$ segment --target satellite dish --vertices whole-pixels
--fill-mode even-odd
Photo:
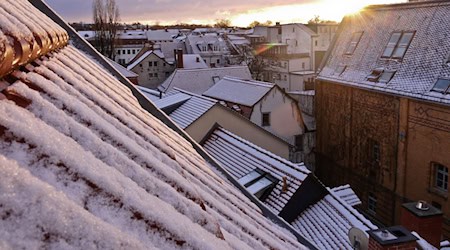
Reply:
[[[353,227],[349,230],[348,235],[349,239],[354,250],[368,250],[368,238],[364,231],[361,230],[361,229],[354,227]]]

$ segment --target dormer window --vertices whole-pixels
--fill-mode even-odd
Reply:
[[[394,71],[384,70],[380,77],[379,76],[378,82],[384,83],[388,83],[393,77],[396,72],[397,71]]]
[[[432,91],[439,92],[445,94],[446,94],[450,93],[450,79],[444,79],[440,78],[442,79],[438,79],[434,86],[433,85]]]
[[[269,174],[257,168],[239,179],[238,182],[242,185],[246,187],[248,191],[254,195],[261,200],[264,201],[268,196],[277,183],[279,181]]]
[[[363,32],[354,32],[352,35],[352,37],[350,43],[347,48],[345,54],[348,55],[352,55],[356,49],[356,48],[360,41],[363,34]]]
[[[383,58],[392,58],[401,59],[405,56],[406,51],[410,44],[414,36],[415,32],[394,32],[391,36],[389,41],[385,48],[385,49],[382,55]]]

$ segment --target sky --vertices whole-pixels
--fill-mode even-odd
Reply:
[[[408,0],[211,0],[207,1],[203,0],[116,0],[120,13],[121,21],[126,23],[139,22],[146,24],[154,24],[158,23],[163,25],[180,23],[199,24],[213,24],[219,19],[229,19],[234,26],[246,27],[253,21],[265,22],[269,20],[273,22],[287,23],[298,22],[306,22],[317,15],[322,19],[327,20],[340,21],[344,15],[354,13],[366,5],[373,4],[380,4],[404,2]],[[92,0],[46,0],[46,2],[66,20],[70,22],[92,22]]]

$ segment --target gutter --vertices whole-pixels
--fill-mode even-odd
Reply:
[[[45,3],[41,0],[28,0],[31,4],[42,12],[68,32],[71,41],[73,41],[75,46],[93,58],[104,67],[112,74],[123,84],[129,88],[137,99],[141,107],[157,118],[166,125],[192,144],[193,148],[210,164],[218,170],[235,186],[248,198],[261,209],[263,215],[279,226],[287,230],[294,235],[301,244],[310,249],[319,249],[315,245],[298,232],[289,224],[284,220],[275,214],[253,195],[247,191],[245,187],[240,184],[211,156],[196,142],[183,130],[178,126],[163,112],[159,109],[148,99],[127,79],[119,72],[95,49],[87,41],[80,37],[76,31],[69,25]]]

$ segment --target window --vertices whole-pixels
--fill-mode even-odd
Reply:
[[[158,64],[158,63],[156,60],[154,63],[153,61],[153,64],[156,68]]]
[[[338,66],[335,71],[334,74],[335,75],[339,76],[343,74],[342,73],[346,70],[347,66],[345,65],[340,65],[342,66]]]
[[[444,79],[440,78],[442,79],[438,79],[434,86],[433,85],[432,91],[439,92],[446,94],[450,93],[450,79]]]
[[[384,70],[380,77],[379,76],[378,82],[384,83],[388,83],[393,77],[396,72],[397,71],[394,71]]]
[[[132,54],[135,54],[136,52],[136,50],[134,48],[132,51]]]
[[[447,192],[448,190],[448,168],[443,165],[437,163],[433,163],[434,173],[434,186],[438,191]]]
[[[373,195],[375,194],[369,193],[368,200],[368,211],[374,214],[376,214],[377,202],[377,200],[376,196]]]
[[[297,149],[297,151],[303,151],[303,139],[304,139],[303,135],[296,135],[295,138],[295,145]]]
[[[158,73],[154,73],[154,77],[158,78],[156,77],[158,77]]]
[[[347,48],[345,54],[350,55],[352,55],[356,49],[356,48],[360,41],[363,34],[363,32],[354,32],[352,35],[350,43]]]
[[[165,72],[165,77],[169,77],[170,73],[171,72]]]
[[[220,64],[220,59],[217,59],[217,64]]]
[[[270,113],[263,113],[262,116],[262,126],[270,126]]]
[[[151,61],[149,61],[148,64],[149,67],[152,67],[153,66],[153,62]]]
[[[389,41],[388,42],[382,55],[383,58],[397,58],[401,59],[404,55],[411,42],[414,35],[414,32],[394,32],[391,36]]]
[[[371,82],[377,82],[384,70],[383,68],[377,68],[373,70],[372,70],[371,74],[368,76],[367,75],[367,80]]]
[[[371,164],[377,166],[379,165],[381,157],[381,152],[380,143],[377,141],[372,139],[368,139],[369,154],[369,159],[368,159]]]
[[[253,194],[258,198],[263,201],[270,193],[275,186],[278,180],[269,174],[257,168],[239,179],[238,180],[239,183],[247,188],[248,191]]]
[[[125,48],[122,52],[122,54],[125,54],[126,52]]]
[[[166,63],[163,63],[163,67],[166,67]]]
[[[121,54],[121,50],[117,50],[117,54],[120,55]]]
[[[315,44],[316,48],[318,45],[318,41],[316,39]]]
[[[131,50],[129,48],[127,51],[127,54],[130,54]]]

